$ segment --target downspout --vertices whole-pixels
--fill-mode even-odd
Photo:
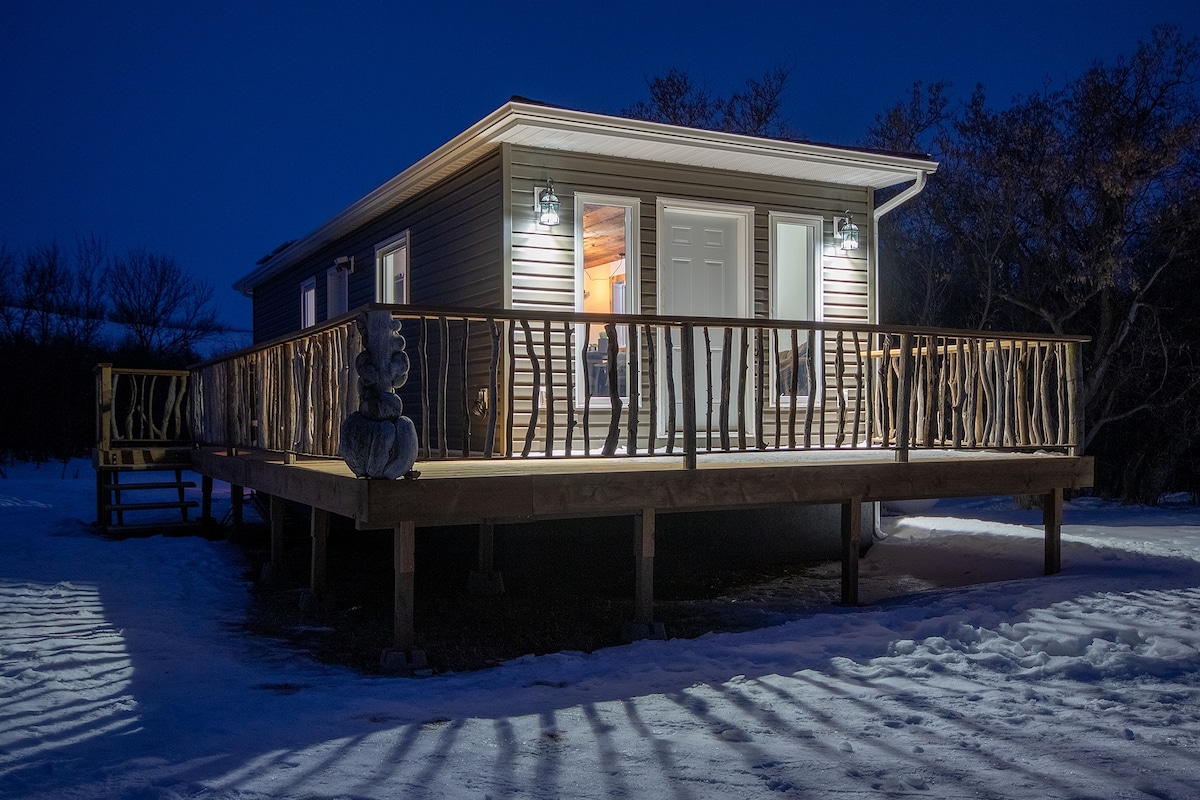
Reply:
[[[926,186],[928,173],[924,171],[917,172],[915,183],[873,210],[872,221],[872,241],[874,270],[871,291],[875,301],[875,323],[879,323],[878,314],[879,248],[879,223],[881,218],[920,193]],[[873,538],[879,541],[887,537],[881,530],[881,502],[874,502],[874,515]]]

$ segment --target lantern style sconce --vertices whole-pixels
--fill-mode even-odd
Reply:
[[[853,221],[851,213],[848,210],[845,217],[836,217],[834,221],[835,223],[835,237],[840,239],[840,249],[844,251],[855,250],[859,248],[859,227]]]
[[[536,198],[535,208],[538,215],[538,223],[547,226],[553,226],[558,224],[560,220],[559,210],[560,206],[558,197],[554,194],[553,179],[548,179],[546,188],[535,192]]]

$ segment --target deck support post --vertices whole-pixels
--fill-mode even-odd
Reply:
[[[640,509],[634,516],[635,574],[635,590],[634,619],[623,627],[624,638],[631,641],[645,638],[666,639],[663,623],[655,623],[653,619],[653,599],[655,544],[655,509],[651,507]]]
[[[468,578],[468,592],[473,595],[484,596],[502,595],[505,591],[502,574],[494,569],[494,523],[490,520],[485,520],[480,523],[478,535],[478,545],[477,568],[471,572]]]
[[[96,494],[97,502],[97,524],[103,528],[112,527],[112,512],[105,507],[109,504],[110,490],[107,472],[98,465],[96,469],[97,490]]]
[[[425,653],[415,648],[414,611],[415,536],[415,525],[413,521],[402,521],[393,530],[394,564],[394,590],[393,647],[382,652],[381,665],[385,671],[393,673],[408,672],[427,667]]]
[[[653,596],[655,541],[655,509],[645,508],[635,515],[635,564],[636,568],[635,605],[635,623],[646,625],[653,624]]]
[[[240,539],[242,532],[244,521],[244,512],[243,508],[244,500],[244,487],[230,484],[231,496],[232,536],[236,539]]]
[[[1043,521],[1045,533],[1045,553],[1044,574],[1049,575],[1058,574],[1061,570],[1061,530],[1063,514],[1063,488],[1056,488],[1047,493],[1043,499]]]
[[[284,502],[281,496],[271,494],[269,506],[270,526],[270,560],[267,572],[269,576],[278,576],[282,568],[282,560],[285,541],[284,530]]]
[[[862,501],[860,497],[852,497],[841,505],[841,557],[842,563],[841,586],[841,604],[848,606],[858,606],[858,577],[859,545],[862,522]]]
[[[209,475],[202,475],[201,480],[201,507],[200,520],[202,525],[209,525],[214,524],[212,517],[212,506],[213,478]],[[182,487],[180,491],[182,494]]]
[[[324,601],[327,590],[327,543],[329,528],[329,511],[313,506],[311,510],[310,528],[311,546],[310,583],[309,589],[308,602],[312,607],[319,607]]]

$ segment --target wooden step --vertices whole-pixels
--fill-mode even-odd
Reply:
[[[104,451],[94,451],[93,462],[97,470],[105,472],[144,471],[163,470],[179,468],[190,468],[193,449],[191,446],[146,446],[144,447],[117,447]]]
[[[187,501],[126,503],[104,505],[105,512],[123,512],[145,510],[180,509],[193,508],[200,506],[197,501],[191,500]]]
[[[110,491],[128,491],[162,489],[179,489],[194,488],[196,485],[194,481],[165,481],[161,482],[115,483],[105,484]]]

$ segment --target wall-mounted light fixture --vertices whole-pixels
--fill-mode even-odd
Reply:
[[[855,250],[859,247],[859,227],[853,223],[852,215],[848,210],[845,217],[835,217],[834,221],[835,239],[840,239],[840,249],[844,251]]]
[[[334,259],[334,265],[337,271],[341,272],[342,271],[354,272],[354,256],[341,256]]]
[[[535,190],[535,208],[537,212],[539,224],[547,226],[557,225],[560,220],[559,209],[560,205],[558,197],[554,194],[553,179],[548,179],[546,188],[539,190]]]

